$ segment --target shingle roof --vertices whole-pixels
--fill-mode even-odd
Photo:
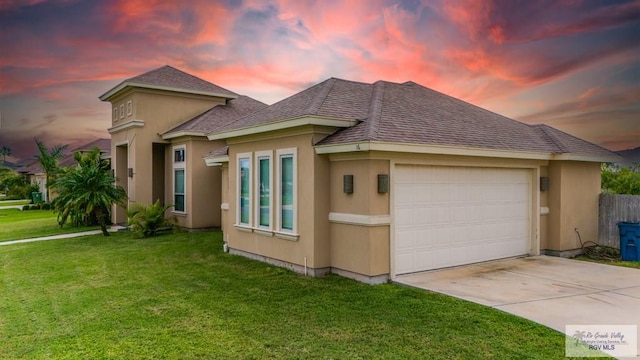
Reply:
[[[379,81],[371,84],[331,78],[301,92],[216,130],[227,131],[251,127],[258,125],[286,120],[306,115],[328,117],[360,121],[357,125],[340,130],[321,141],[318,145],[341,144],[363,141],[452,146],[472,148],[549,153],[571,153],[589,156],[602,156],[611,157],[613,153],[605,149],[545,125],[528,125],[492,112],[412,82],[398,83]]]
[[[225,105],[218,105],[207,111],[166,132],[163,135],[185,131],[205,133],[214,131],[241,117],[262,109],[268,105],[247,96],[242,95],[237,98],[229,100]]]
[[[237,97],[237,94],[228,90],[168,65],[166,65],[131,78],[125,80],[99,97],[104,101],[127,86],[147,87],[161,89],[168,89],[190,93],[208,94],[215,96],[220,96],[231,99]]]
[[[260,111],[244,117],[217,130],[222,131],[242,128],[309,115],[328,117],[356,119],[362,119],[366,117],[368,110],[368,101],[371,96],[372,86],[368,84],[349,81],[333,78],[327,80],[282,100]]]
[[[76,164],[76,162],[73,154],[77,152],[85,153],[90,151],[96,148],[99,148],[103,158],[110,156],[111,146],[111,139],[98,139],[78,147],[72,150],[68,153],[59,161],[58,166],[72,166]]]

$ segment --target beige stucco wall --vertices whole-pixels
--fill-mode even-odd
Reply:
[[[153,143],[167,144],[171,143],[162,139],[160,134],[219,104],[224,104],[224,99],[220,98],[197,95],[184,94],[146,89],[127,89],[108,100],[112,103],[112,127],[116,127],[137,121],[143,121],[145,125],[118,130],[111,130],[112,154],[116,154],[116,147],[121,146],[120,155],[124,154],[122,150],[126,146],[126,166],[121,165],[125,158],[117,155],[113,158],[113,166],[122,186],[126,180],[129,204],[136,203],[150,204],[154,201],[153,196]],[[128,101],[132,101],[132,114],[122,118],[113,119],[113,107],[123,105],[126,112]],[[126,221],[122,209],[115,211],[114,220],[120,222]],[[201,219],[190,219],[186,222],[195,225],[205,225]],[[168,186],[173,186],[172,177],[165,177],[165,186],[171,190]],[[132,168],[134,174],[132,178],[127,178],[127,168]],[[172,170],[170,163],[165,163],[165,175]],[[169,202],[172,198],[172,192],[167,196],[165,191],[165,201]],[[194,169],[200,168],[194,165]]]
[[[598,236],[598,202],[601,184],[600,163],[565,161],[550,161],[549,166],[549,190],[548,197],[549,204],[547,249],[554,251],[566,251],[580,248],[580,244],[574,229],[578,229],[583,241],[596,241]]]
[[[351,159],[331,162],[331,213],[370,215],[390,215],[389,193],[378,193],[377,183],[379,174],[389,174],[389,161],[384,159]],[[330,226],[331,250],[331,267],[367,276],[375,276],[389,273],[389,241],[389,224],[373,226],[332,222]],[[345,193],[343,187],[343,175],[353,175],[354,186],[351,194]]]
[[[323,135],[318,133],[316,128],[309,127],[270,133],[259,136],[250,136],[226,140],[229,144],[228,183],[229,209],[226,213],[224,226],[226,239],[230,248],[275,259],[302,266],[306,263],[309,268],[316,269],[330,267],[329,226],[328,222],[329,204],[329,165],[327,157],[316,155],[311,144]],[[275,164],[278,160],[275,149],[287,149],[294,147],[297,151],[297,230],[299,236],[295,239],[268,232],[239,229],[235,226],[237,215],[237,153],[253,153],[253,168],[255,173],[255,152],[272,150],[274,175],[274,184],[272,192],[275,196],[276,183]],[[274,228],[276,223],[275,212],[276,206],[274,203],[274,212],[271,222]],[[255,174],[251,175],[251,186],[255,187]],[[277,198],[272,195],[272,202]]]
[[[179,226],[191,229],[220,228],[221,224],[221,169],[217,167],[207,167],[202,158],[210,152],[224,146],[224,141],[210,141],[205,137],[182,137],[173,140],[167,147],[165,179],[166,179],[165,194],[168,204],[174,203],[173,194],[174,185],[173,166],[173,148],[180,147],[185,147],[185,176],[186,180],[185,213],[174,212],[172,208],[168,213],[172,215]]]
[[[548,234],[548,222],[549,218],[548,214],[540,213],[540,230],[539,234],[540,242],[540,249],[542,250],[547,249],[549,245]],[[549,200],[548,191],[540,191],[540,206],[541,210],[543,209],[548,210],[549,206]],[[549,177],[548,166],[540,166],[540,177]],[[540,184],[538,182],[538,188],[540,188]]]

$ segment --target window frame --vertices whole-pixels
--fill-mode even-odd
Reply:
[[[124,104],[122,104],[121,103],[119,112],[120,114],[120,119],[124,119],[125,117],[125,111]]]
[[[174,204],[172,212],[182,214],[186,214],[187,196],[187,182],[186,149],[186,145],[181,145],[172,147],[172,153],[173,157],[172,166],[173,186],[172,190],[173,196],[173,202]],[[176,171],[183,171],[183,193],[176,193]],[[177,201],[176,200],[176,195],[181,195],[183,198],[183,210],[177,210],[176,205]],[[176,152],[182,152],[181,160],[176,160]]]
[[[119,119],[118,112],[118,106],[114,106],[113,109],[113,120],[116,121]]]
[[[238,153],[236,156],[236,194],[235,194],[237,203],[236,210],[236,226],[249,228],[253,226],[253,212],[252,208],[253,196],[253,181],[251,172],[253,171],[252,153],[248,152],[249,153]],[[241,161],[247,160],[249,172],[248,178],[249,182],[248,187],[248,202],[247,206],[249,210],[248,213],[248,222],[242,222],[242,187]]]
[[[285,149],[276,149],[276,175],[275,173],[277,193],[275,197],[277,201],[276,225],[275,232],[290,235],[298,235],[298,187],[297,148],[287,148]],[[283,223],[282,214],[283,209],[282,182],[282,159],[285,157],[292,157],[292,218],[292,229],[286,229],[282,227]]]
[[[273,151],[259,151],[255,153],[255,165],[256,170],[254,171],[255,175],[255,192],[257,199],[253,202],[255,203],[254,210],[254,215],[256,220],[255,227],[256,229],[271,231],[273,228],[274,187],[273,186]],[[262,203],[260,186],[261,188],[261,161],[266,159],[269,161],[269,169],[267,177],[269,189],[268,220],[269,222],[267,226],[261,224],[261,211]]]
[[[132,114],[132,101],[130,100],[128,101],[127,102],[127,116],[131,116]]]

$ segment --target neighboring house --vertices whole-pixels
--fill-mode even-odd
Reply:
[[[226,123],[267,106],[259,101],[240,95],[168,66],[164,66],[124,81],[101,96],[101,101],[109,101],[112,105],[111,149],[112,165],[119,185],[126,189],[130,203],[150,204],[158,200],[163,204],[173,205],[171,212],[183,228],[196,229],[221,227],[220,202],[221,180],[220,169],[207,167],[201,159],[214,148],[224,146],[224,141],[210,142],[205,135],[210,132],[213,125]],[[116,224],[127,222],[126,209],[116,208],[113,220]]]
[[[241,97],[216,89],[209,108],[204,100],[201,111],[216,112],[197,116],[175,110],[175,100],[207,95],[207,90],[191,95],[167,78],[163,89],[145,88],[145,84],[132,77],[101,97],[114,103],[114,110],[122,109],[140,93],[147,94],[148,106],[163,110],[145,119],[140,115],[122,119],[110,129],[114,145],[116,173],[143,174],[146,187],[156,187],[156,174],[170,177],[163,188],[167,198],[186,197],[184,216],[203,216],[221,224],[229,251],[316,276],[332,272],[375,284],[398,275],[501,258],[545,253],[555,255],[575,254],[581,248],[574,230],[579,229],[583,239],[597,239],[600,163],[618,160],[614,153],[545,125],[523,124],[411,82],[399,83],[380,81],[371,84],[331,78],[268,107],[257,107],[244,116],[238,112],[225,117],[225,107]],[[194,214],[189,202],[205,201],[212,206],[201,214]],[[167,66],[142,75],[168,73],[174,77],[176,70]],[[150,203],[152,190],[148,188],[144,200]],[[229,96],[220,104],[212,100],[225,96]],[[203,154],[208,170],[201,168]],[[134,189],[129,178],[129,194]],[[157,162],[162,169],[153,170]]]
[[[46,175],[41,164],[35,159],[30,159],[17,169],[17,172],[22,174],[28,178],[29,183],[37,185],[42,195],[42,200],[48,202],[57,196],[51,189],[51,195],[52,199],[47,199],[46,182]],[[74,149],[66,153],[58,162],[58,166],[63,167],[68,166],[72,166],[76,164],[73,153],[74,155],[76,152],[85,153],[96,148],[100,148],[101,157],[105,159],[110,159],[110,139],[97,139]]]
[[[636,147],[636,148],[617,151],[617,154],[621,156],[622,160],[618,162],[618,166],[627,167],[640,166],[640,147]]]

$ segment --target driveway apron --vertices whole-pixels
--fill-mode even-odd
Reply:
[[[509,259],[453,268],[399,276],[393,281],[403,284],[445,294],[491,307],[528,319],[564,333],[566,325],[640,325],[640,270],[609,265],[547,256],[536,256],[524,258]]]

